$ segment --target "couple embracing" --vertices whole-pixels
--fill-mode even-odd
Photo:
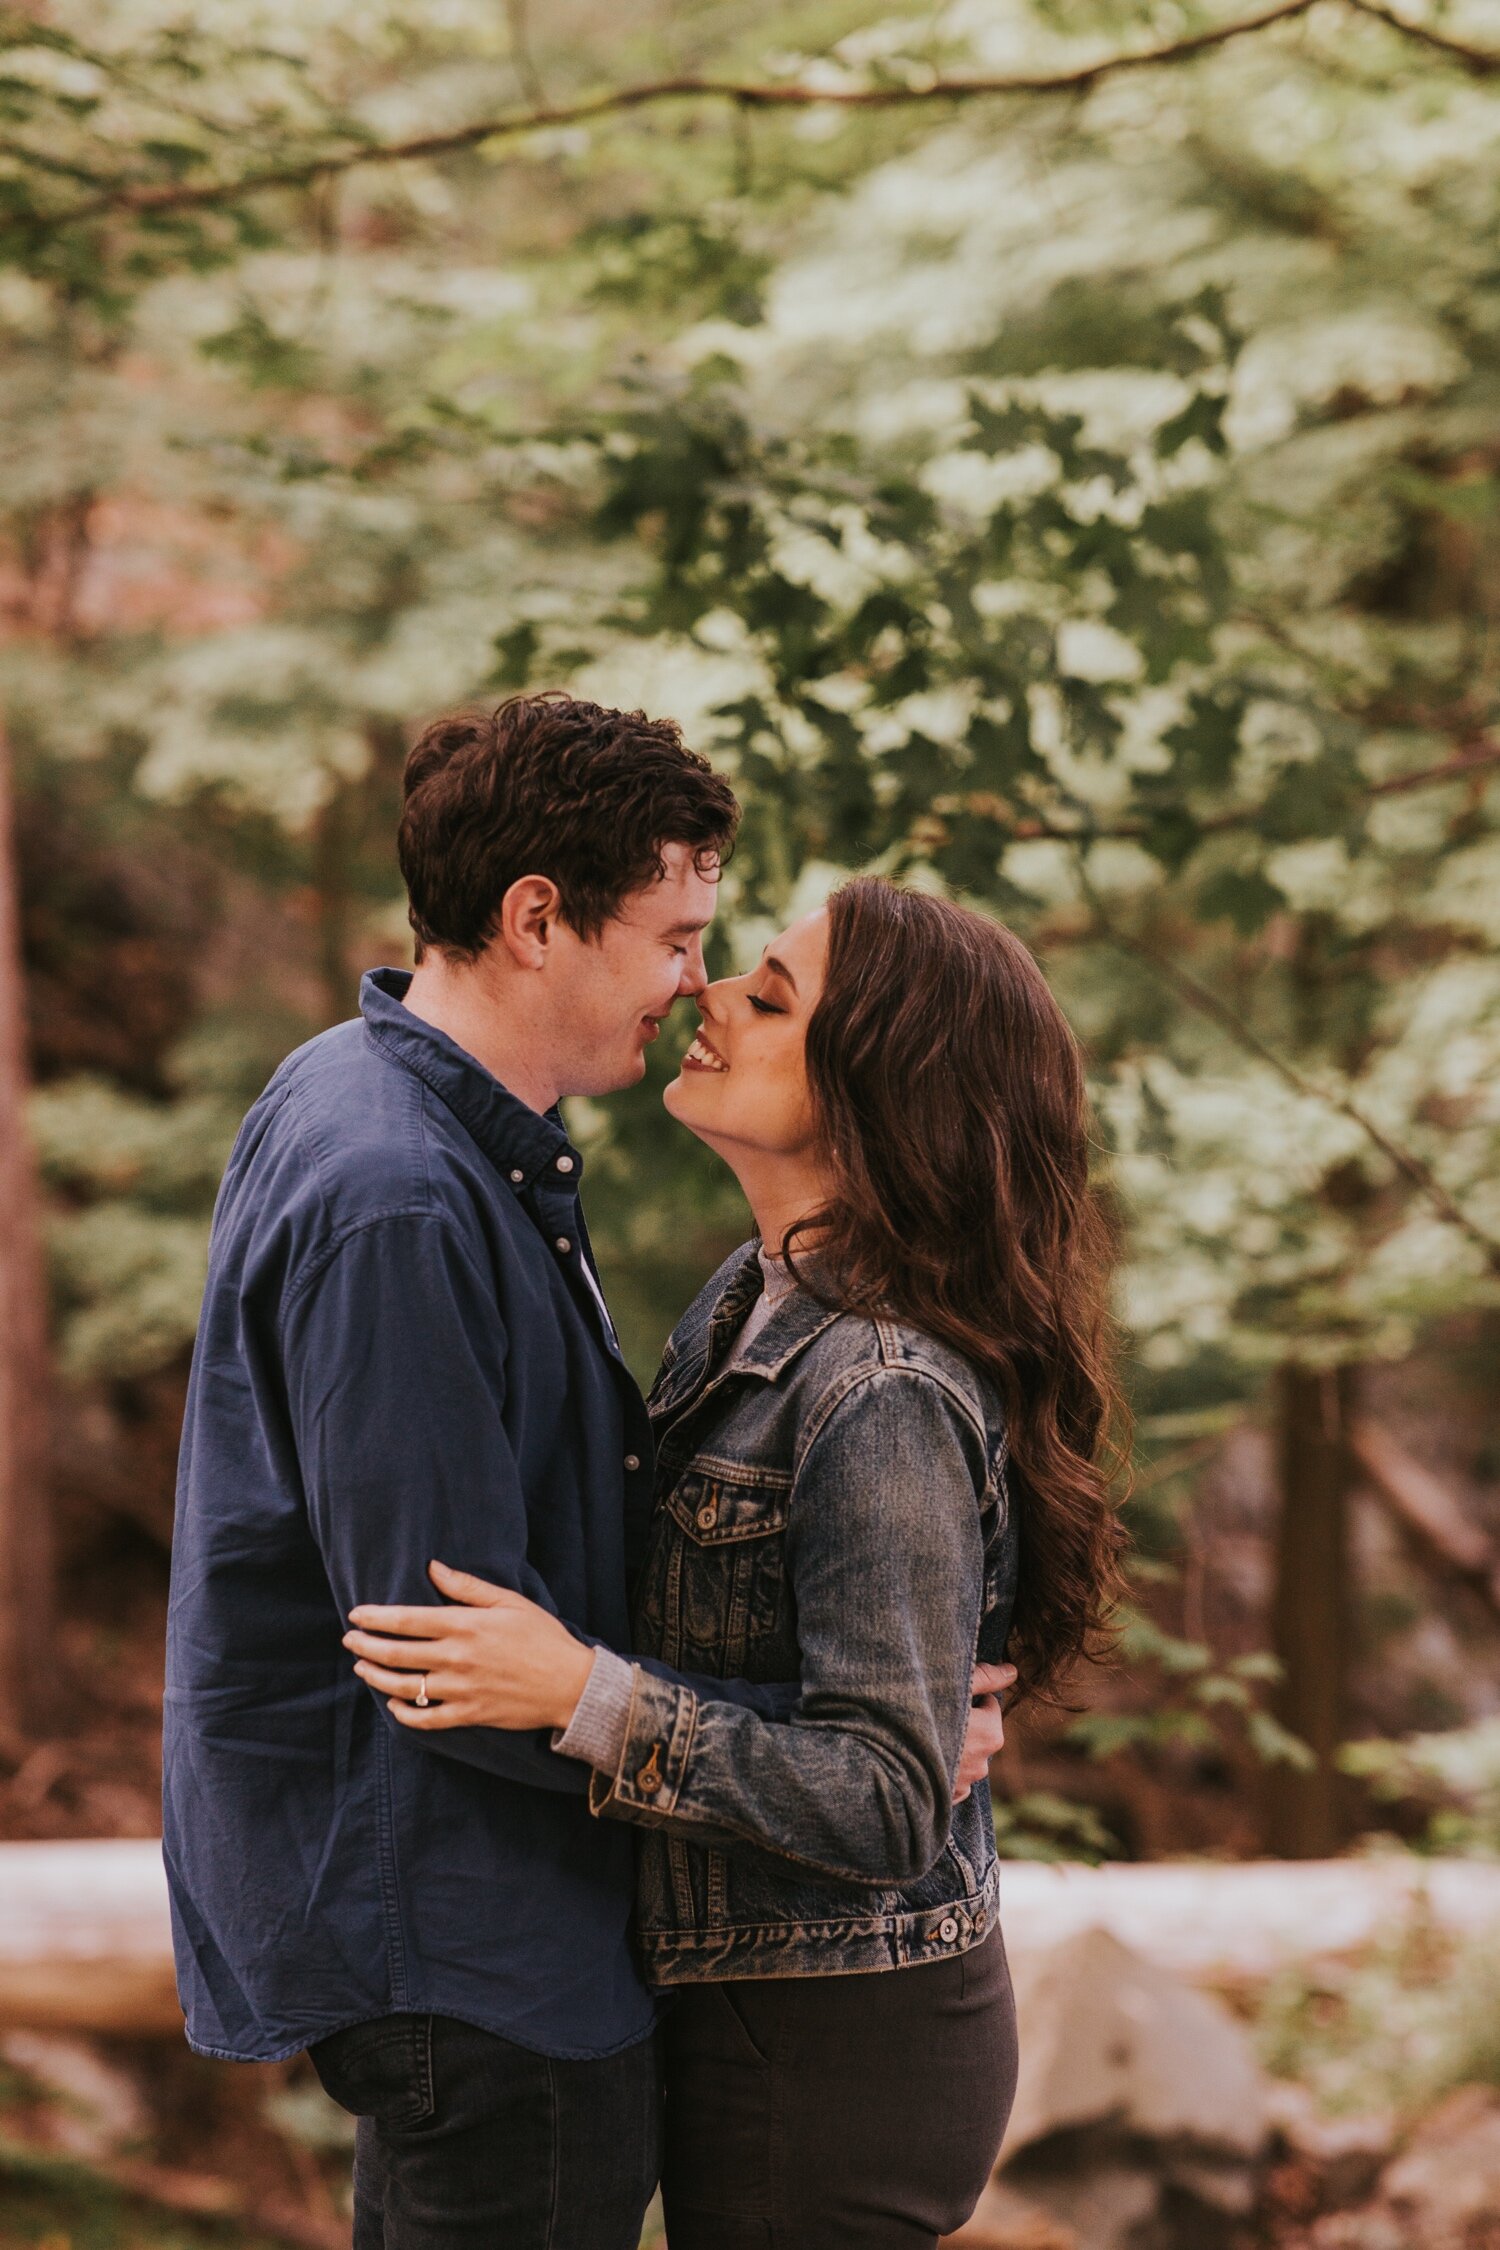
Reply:
[[[660,2177],[671,2250],[927,2250],[972,2211],[1003,2135],[1017,2060],[985,1769],[1001,1735],[998,1688],[1042,1689],[1094,1636],[1112,1593],[1115,1524],[1099,1459],[1111,1402],[1104,1347],[1105,1245],[1088,1195],[1085,1098],[1076,1044],[1028,952],[988,919],[878,879],[855,879],[773,941],[754,970],[708,984],[701,950],[739,808],[672,724],[549,695],[430,725],[409,757],[399,844],[418,966],[365,977],[360,1014],[292,1055],[245,1120],[220,1195],[182,1445],[166,1696],[165,1845],[188,2037],[206,2055],[269,2060],[307,2050],[328,2092],[356,2117],[355,2250],[631,2250]],[[558,1104],[636,1083],[661,1022],[685,998],[702,1019],[665,1106],[737,1174],[757,1226],[682,1316],[646,1404],[622,1361],[578,1201],[583,1165]]]

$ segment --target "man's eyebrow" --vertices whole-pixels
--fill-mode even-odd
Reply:
[[[781,977],[795,994],[797,988],[795,979],[787,967],[778,957],[767,955],[763,964],[765,968]]]
[[[712,916],[698,920],[684,921],[670,928],[665,934],[669,937],[691,937],[711,927]]]

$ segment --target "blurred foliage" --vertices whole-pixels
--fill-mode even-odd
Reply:
[[[1412,1736],[1400,1742],[1364,1741],[1347,1745],[1340,1761],[1345,1771],[1367,1782],[1377,1803],[1414,1807],[1428,1816],[1420,1847],[1436,1853],[1455,1852],[1488,1857],[1500,1856],[1500,1718],[1493,1717],[1468,1727]]]
[[[1415,2119],[1449,2091],[1466,2084],[1500,2085],[1500,1969],[1492,1942],[1482,1935],[1457,1940],[1418,1915],[1354,1959],[1310,1967],[1299,1964],[1275,1975],[1257,2000],[1257,2031],[1262,2060],[1273,2074],[1305,2085],[1328,2114],[1389,2115],[1399,2122]]]
[[[250,0],[232,16],[182,0],[54,1],[44,15],[0,8],[0,400],[6,434],[0,683],[26,797],[91,878],[29,936],[34,971],[82,1009],[66,936],[81,916],[109,981],[110,1077],[82,1076],[61,1039],[38,1099],[64,1363],[79,1376],[137,1375],[179,1359],[190,1333],[215,1172],[253,1085],[289,1045],[352,1007],[354,971],[405,947],[389,847],[405,730],[438,706],[542,682],[674,714],[737,782],[747,811],[714,950],[727,967],[854,866],[880,866],[1002,914],[1032,943],[1088,1046],[1100,1126],[1098,1181],[1120,1214],[1131,1389],[1146,1432],[1139,1525],[1146,1562],[1170,1560],[1197,1432],[1251,1409],[1276,1362],[1404,1355],[1435,1320],[1500,1295],[1500,852],[1490,783],[1500,752],[1500,89],[1373,22],[1331,15],[1075,96],[890,111],[665,108],[341,170],[344,157],[637,79],[693,73],[833,85],[1060,66],[1141,40],[1155,21],[1131,0],[959,1],[917,20],[846,0],[805,7],[559,4],[533,24],[484,0]],[[659,1094],[686,1034],[664,1038],[632,1095],[574,1107],[594,1232],[633,1362],[646,1377],[670,1321],[746,1225],[736,1189],[696,1143],[661,1136]],[[1229,1739],[1295,1757],[1260,1709],[1258,1676],[1133,1625],[1162,1697],[1095,1750]],[[191,1026],[162,1004],[166,955],[192,962]],[[1492,12],[1469,0],[1444,25],[1499,46]],[[170,936],[161,892],[194,908]],[[287,185],[219,193],[252,172]]]
[[[1048,1863],[1097,1863],[1119,1856],[1118,1843],[1094,1808],[1046,1791],[1025,1791],[1012,1798],[997,1800],[993,1809],[996,1840],[1000,1858]]]

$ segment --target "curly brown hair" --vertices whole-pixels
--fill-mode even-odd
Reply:
[[[1089,1181],[1089,1115],[1080,1049],[1035,960],[1013,933],[981,914],[880,878],[860,877],[832,893],[825,984],[807,1028],[807,1073],[833,1189],[825,1207],[791,1229],[782,1247],[809,1289],[842,1307],[893,1313],[950,1346],[998,1382],[1008,1419],[1010,1497],[1020,1533],[1020,1573],[1009,1652],[1020,1671],[1020,1693],[1054,1692],[1073,1659],[1105,1651],[1119,1586],[1120,1527],[1111,1478],[1124,1459],[1124,1411],[1112,1372],[1108,1287],[1114,1252],[1111,1230]]]
[[[691,847],[701,873],[728,860],[740,811],[730,787],[685,743],[675,722],[607,708],[554,691],[511,698],[492,711],[459,711],[434,719],[420,733],[406,760],[398,851],[419,958],[427,945],[456,960],[474,960],[492,936],[505,892],[523,875],[543,875],[557,885],[562,919],[586,940],[596,937],[627,896],[661,874],[663,846],[677,842]]]

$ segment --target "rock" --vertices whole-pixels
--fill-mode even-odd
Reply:
[[[1267,2140],[1266,2086],[1245,2034],[1221,2003],[1133,1953],[1103,1929],[1092,1928],[1016,1965],[1015,1980],[1021,2063],[1017,2096],[1002,2154],[1002,2161],[1062,2130],[1108,2121],[1141,2138],[1247,2159],[1257,2156]]]
[[[1081,2250],[1134,2250],[1143,2237],[1151,2239],[1163,2196],[1160,2177],[1146,2162],[1133,2161],[1127,2151],[1114,2159],[1063,2165],[1030,2176],[1025,2184]]]
[[[1457,2090],[1416,2130],[1403,2153],[1385,2168],[1376,2199],[1362,2210],[1335,2214],[1319,2222],[1309,2238],[1316,2250],[1500,2250],[1500,2092],[1475,2085]]]
[[[991,2179],[971,2220],[957,2233],[943,2239],[939,2250],[1085,2250],[1075,2233],[1048,2212],[997,2180]]]
[[[1394,2147],[1397,2135],[1395,2120],[1389,2113],[1335,2117],[1325,2115],[1307,2088],[1290,2081],[1274,2081],[1268,2090],[1268,2114],[1273,2131],[1289,2157],[1314,2183],[1313,2209],[1327,2211],[1361,2202],[1369,2196]]]

